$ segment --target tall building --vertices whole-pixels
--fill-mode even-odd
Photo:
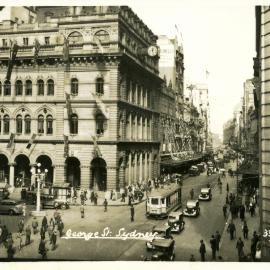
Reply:
[[[99,190],[118,189],[128,184],[159,176],[159,109],[156,101],[160,94],[162,80],[158,74],[157,37],[138,17],[130,8],[124,6],[50,7],[34,7],[29,15],[35,14],[34,19],[12,19],[1,22],[0,28],[0,177],[7,179],[12,186],[19,177],[29,184],[35,181],[30,169],[34,172],[38,163],[48,170],[45,181],[58,184],[67,182],[74,186]],[[22,14],[22,7],[11,7],[11,14]]]
[[[260,189],[260,219],[261,231],[260,233],[266,235],[262,239],[262,261],[270,261],[270,202],[269,204],[270,196],[270,151],[269,145],[270,137],[269,129],[270,127],[270,94],[269,90],[270,84],[270,76],[269,72],[270,60],[270,53],[269,49],[270,43],[269,37],[270,31],[269,25],[270,25],[270,6],[257,6],[255,11],[256,21],[256,56],[254,59],[254,75],[255,97],[255,106],[258,111],[259,137],[259,160],[260,164],[259,173],[260,177],[259,181]]]

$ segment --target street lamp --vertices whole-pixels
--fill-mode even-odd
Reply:
[[[36,205],[36,211],[32,211],[32,215],[35,216],[45,216],[46,214],[46,212],[40,210],[40,184],[43,179],[45,179],[45,177],[48,171],[46,168],[42,173],[41,167],[41,163],[37,163],[37,171],[36,173],[34,168],[32,169],[31,170],[32,175],[34,175],[36,180],[37,180],[37,188]]]

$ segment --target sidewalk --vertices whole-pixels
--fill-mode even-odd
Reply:
[[[252,236],[254,231],[259,232],[259,210],[257,206],[256,211],[256,215],[252,217],[250,215],[247,211],[245,214],[245,218],[247,222],[248,228],[249,228],[248,239],[244,239],[242,229],[242,223],[240,218],[238,217],[233,220],[234,223],[236,228],[236,236],[234,240],[230,240],[230,235],[227,231],[227,229],[228,225],[231,220],[231,215],[229,215],[228,220],[227,218],[226,223],[221,239],[220,246],[220,250],[218,254],[218,255],[222,257],[222,261],[231,262],[237,262],[238,260],[238,253],[236,248],[236,244],[239,237],[241,237],[241,238],[244,243],[244,253],[245,255],[250,254],[250,249]]]

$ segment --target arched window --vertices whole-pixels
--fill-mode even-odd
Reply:
[[[46,119],[46,128],[47,130],[46,129],[47,132],[45,133],[49,134],[53,134],[53,119],[51,115],[48,115]]]
[[[82,34],[76,31],[76,32],[71,33],[68,37],[69,43],[72,44],[78,44],[83,43],[83,38]]]
[[[103,95],[104,93],[104,79],[102,78],[97,78],[96,81],[96,94],[99,95]]]
[[[32,81],[31,80],[27,80],[25,86],[25,95],[30,96],[32,95]]]
[[[97,32],[96,32],[94,36],[94,38],[100,40],[101,42],[105,42],[109,41],[110,37],[107,31],[101,30]]]
[[[10,81],[5,81],[4,86],[4,96],[12,95],[11,94],[11,85]]]
[[[96,114],[96,134],[99,135],[103,135],[104,133],[104,126],[105,120],[103,115],[102,114],[98,114],[97,116]]]
[[[70,129],[71,134],[78,134],[78,116],[76,114],[72,114],[74,115],[71,115],[71,124],[70,122],[71,126],[71,131]]]
[[[44,81],[40,79],[39,79],[37,83],[38,91],[38,93],[36,94],[43,96],[44,94]]]
[[[16,117],[16,133],[21,134],[22,132],[22,117],[23,116],[19,115]]]
[[[39,115],[38,118],[38,131],[36,131],[40,134],[43,134],[44,132],[44,116],[43,115]]]
[[[3,130],[4,134],[8,134],[9,133],[10,119],[8,115],[5,115],[3,121],[4,119],[4,129]]]
[[[47,95],[54,95],[54,81],[51,79],[49,79],[47,83]]]
[[[2,82],[0,80],[0,96],[2,96]]]
[[[23,84],[21,80],[17,80],[15,84],[15,90],[16,96],[21,96],[23,93]]]
[[[71,94],[74,95],[78,95],[78,80],[76,78],[72,78],[74,79],[71,79]]]
[[[28,115],[26,115],[24,119],[25,123],[25,134],[30,134],[31,132],[31,117]]]

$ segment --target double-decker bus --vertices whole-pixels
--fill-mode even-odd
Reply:
[[[167,217],[170,212],[177,209],[181,207],[181,186],[178,184],[173,183],[169,185],[164,185],[164,187],[162,188],[156,189],[154,190],[150,193],[148,193],[146,203],[146,216],[148,217],[163,218]]]

